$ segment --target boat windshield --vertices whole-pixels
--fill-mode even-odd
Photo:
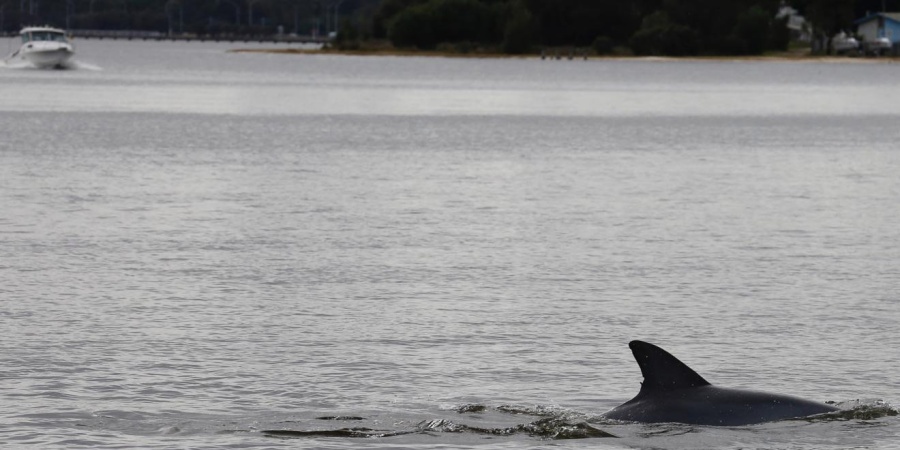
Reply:
[[[33,31],[22,35],[23,42],[36,41],[52,41],[65,42],[67,41],[64,33],[55,32],[51,31]]]

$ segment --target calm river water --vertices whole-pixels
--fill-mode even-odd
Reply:
[[[74,70],[46,71],[0,65],[0,446],[52,448],[792,448],[896,448],[900,422],[891,406],[900,403],[900,110],[900,64],[879,63],[397,58],[229,53],[243,44],[80,41]],[[837,418],[729,428],[611,423],[598,415],[636,395],[642,376],[626,344],[632,339],[645,339],[671,351],[714,384],[786,393],[839,404],[846,412]]]

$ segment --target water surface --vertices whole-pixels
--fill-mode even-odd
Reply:
[[[78,70],[52,71],[0,67],[0,299],[1,377],[0,443],[47,448],[545,447],[626,448],[887,448],[894,445],[900,426],[885,410],[866,419],[860,410],[900,398],[896,376],[900,241],[900,157],[895,64],[611,60],[565,61],[274,55],[226,52],[243,44],[83,41],[78,44]],[[767,390],[838,403],[850,412],[845,419],[730,428],[613,424],[597,417],[637,393],[641,374],[626,345],[630,339],[646,339],[669,350],[714,384]],[[273,436],[262,431],[327,432]],[[594,428],[620,437],[601,439]]]

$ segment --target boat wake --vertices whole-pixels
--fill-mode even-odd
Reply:
[[[62,69],[71,70],[76,70],[99,71],[104,70],[99,66],[85,62],[77,60],[72,59],[65,63],[65,67]]]
[[[324,440],[339,447],[356,448],[354,441],[381,441],[383,446],[460,447],[492,442],[508,448],[507,443],[524,448],[529,441],[605,440],[611,444],[595,443],[589,445],[602,448],[623,447],[684,449],[728,447],[733,448],[745,447],[748,440],[764,435],[766,447],[789,448],[800,442],[802,448],[846,448],[873,439],[872,433],[890,432],[898,414],[897,409],[882,400],[863,400],[835,403],[842,411],[804,419],[779,421],[745,426],[725,427],[668,423],[647,424],[623,422],[555,406],[531,406],[470,404],[446,405],[426,417],[420,413],[361,411],[326,414],[305,412],[244,416],[228,416],[166,412],[161,414],[117,410],[39,415],[39,420],[55,422],[65,436],[77,433],[112,436],[126,435],[209,439],[214,435],[230,435],[240,439],[311,440],[316,442],[299,446],[319,446]]]
[[[232,430],[232,432],[258,432],[267,437],[284,438],[342,437],[347,438],[385,438],[409,435],[427,435],[432,436],[462,434],[466,435],[502,437],[525,436],[542,440],[557,440],[628,437],[646,438],[696,433],[705,426],[674,423],[646,424],[627,423],[556,408],[503,406],[495,407],[468,404],[454,408],[459,416],[455,418],[435,418],[416,421],[399,421],[408,425],[404,427],[384,428],[381,420],[352,416],[337,416],[317,417],[313,420],[284,421],[271,424],[278,426],[247,430]],[[871,421],[898,416],[898,410],[883,400],[856,401],[835,403],[840,411],[799,419],[788,419],[781,425],[776,422],[754,425],[758,427],[779,427],[798,422],[819,423],[857,421]],[[318,421],[339,421],[352,422],[353,426],[335,427],[324,427],[311,423]],[[503,416],[510,418],[531,418],[528,422],[517,421],[501,425],[498,421]],[[730,430],[753,429],[748,427],[722,427]]]
[[[386,428],[377,425],[382,421],[352,416],[335,416],[317,417],[315,421],[347,421],[354,422],[353,426],[339,427],[322,427],[310,424],[309,421],[289,421],[278,423],[278,427],[250,430],[234,430],[234,432],[246,431],[258,432],[267,437],[284,438],[338,437],[351,438],[381,438],[411,435],[426,435],[434,437],[444,434],[501,437],[510,437],[521,435],[539,439],[562,440],[596,438],[612,438],[616,436],[589,423],[586,416],[566,411],[541,408],[502,406],[495,408],[472,404],[460,406],[454,409],[462,416],[458,419],[434,418],[417,421],[400,421],[409,425],[402,427]],[[512,423],[502,424],[490,419],[477,417],[484,414],[491,415],[492,413],[519,418],[527,417],[532,419],[526,423],[516,420]],[[480,424],[465,423],[474,420]],[[304,422],[306,426],[296,427]]]
[[[32,69],[35,67],[26,61],[9,59],[4,60],[0,60],[0,68],[5,69]]]
[[[62,64],[51,69],[37,67],[27,61],[16,59],[11,59],[9,60],[0,60],[0,69],[21,70],[74,70],[97,71],[103,71],[102,67],[85,62],[72,59]]]

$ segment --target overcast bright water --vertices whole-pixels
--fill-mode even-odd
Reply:
[[[51,448],[793,448],[896,448],[900,422],[883,404],[900,404],[900,64],[883,63],[398,58],[227,53],[246,44],[123,42],[79,40],[76,69],[53,72],[0,65],[0,446]],[[597,416],[637,394],[641,375],[626,345],[632,339],[648,340],[672,352],[715,385],[773,391],[837,403],[849,412],[842,420],[794,421],[735,428],[615,424]],[[619,438],[552,439],[589,434],[598,428]],[[263,430],[331,433],[274,437]]]

